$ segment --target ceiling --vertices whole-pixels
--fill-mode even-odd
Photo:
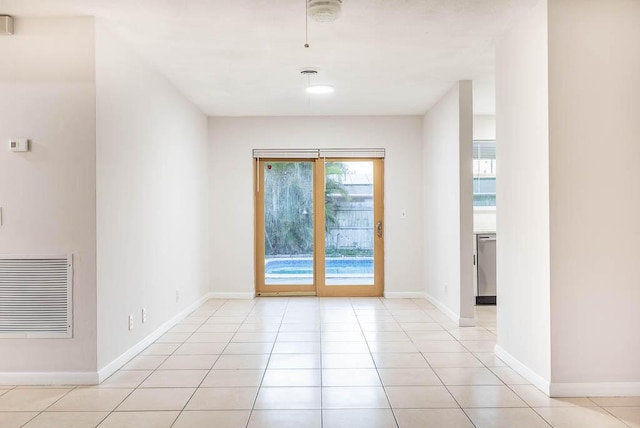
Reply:
[[[45,16],[90,15],[102,19],[110,29],[178,87],[184,94],[210,116],[314,115],[422,115],[458,80],[474,80],[474,114],[495,114],[493,44],[518,18],[539,0],[344,0],[342,16],[332,23],[309,22],[309,48],[305,50],[305,0],[0,0],[0,12],[17,16]],[[308,66],[320,70],[311,82],[333,84],[337,90],[334,94],[308,96],[304,90],[308,79],[299,73]]]

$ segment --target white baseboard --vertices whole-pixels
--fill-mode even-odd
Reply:
[[[98,383],[102,382],[123,366],[130,360],[154,342],[161,336],[178,323],[188,316],[192,312],[208,300],[212,298],[212,293],[208,293],[165,322],[160,327],[130,348],[108,364],[98,371],[97,376]]]
[[[591,397],[614,396],[640,396],[640,382],[598,382],[596,383],[551,383],[550,388],[550,397]]]
[[[45,386],[52,385],[94,385],[98,383],[98,372],[5,372],[0,374],[0,385],[23,385],[28,386],[41,385]]]
[[[476,321],[475,318],[467,318],[461,317],[437,299],[425,292],[425,298],[448,317],[457,325],[461,327],[472,327],[476,325]]]
[[[389,292],[385,291],[384,293],[384,297],[390,299],[407,299],[426,298],[426,293],[424,292]]]
[[[534,371],[514,357],[500,346],[496,345],[494,349],[496,356],[502,360],[515,371],[527,380],[529,381],[541,391],[550,397],[550,382],[539,375]]]
[[[212,299],[255,299],[255,292],[211,292],[207,295]]]

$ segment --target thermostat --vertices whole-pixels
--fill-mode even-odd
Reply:
[[[10,142],[10,151],[19,152],[25,152],[29,151],[30,147],[28,139],[20,138],[22,139],[11,139]]]

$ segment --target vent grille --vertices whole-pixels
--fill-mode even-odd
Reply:
[[[37,258],[0,258],[0,338],[41,338],[72,337],[72,256],[65,257]]]

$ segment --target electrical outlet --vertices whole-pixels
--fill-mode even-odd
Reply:
[[[180,298],[180,292],[177,288],[175,294],[176,302],[179,302]]]
[[[142,308],[142,323],[146,323],[147,317],[146,308]]]
[[[403,219],[407,218],[407,214],[406,210],[402,210],[400,213],[400,217]]]
[[[133,315],[129,315],[129,330],[133,330],[134,315],[133,317]]]
[[[448,296],[448,285],[445,284],[444,287],[444,292],[445,296]]]

